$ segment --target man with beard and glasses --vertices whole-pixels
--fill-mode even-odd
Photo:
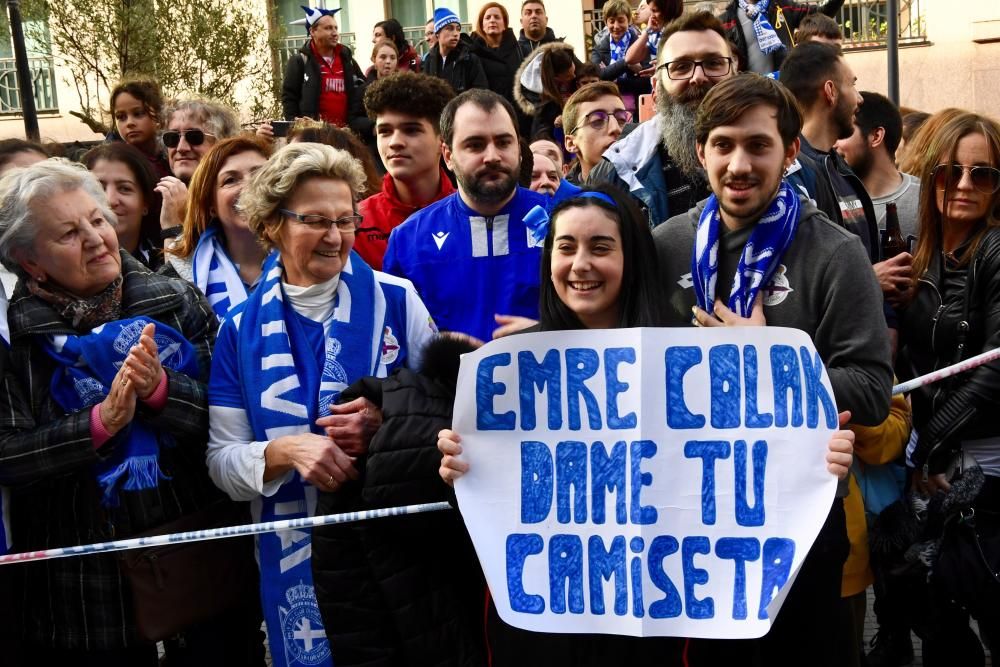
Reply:
[[[815,200],[819,208],[833,220],[859,236],[867,249],[872,263],[880,261],[879,241],[872,202],[861,180],[833,148],[836,141],[850,137],[854,130],[854,115],[863,101],[856,88],[856,77],[838,49],[825,43],[808,42],[793,49],[781,65],[780,81],[796,98],[802,111],[801,152],[816,164]]]
[[[517,185],[520,166],[520,151],[515,110],[506,99],[487,89],[471,89],[453,99],[443,110],[440,120],[443,158],[458,180],[458,191],[420,210],[391,232],[382,270],[412,281],[440,329],[465,333],[489,341],[498,317],[506,321],[506,316],[538,318],[541,249],[546,231],[543,223],[532,226],[523,219],[534,206],[547,206],[547,197]]]
[[[849,411],[853,423],[874,426],[888,415],[892,373],[889,342],[882,319],[882,298],[866,253],[856,236],[834,224],[782,176],[798,153],[801,116],[790,93],[777,82],[757,74],[744,74],[717,85],[706,97],[698,111],[695,128],[698,155],[711,185],[712,197],[654,229],[653,236],[665,281],[670,323],[681,327],[694,321],[699,326],[760,325],[796,328],[810,335],[825,365],[839,410]],[[842,571],[849,549],[843,498],[848,490],[845,479],[768,635],[754,640],[691,640],[685,651],[686,665],[795,665],[840,667],[837,650]]]
[[[658,225],[670,217],[686,211],[710,194],[708,182],[695,150],[694,121],[698,105],[713,86],[733,76],[736,70],[721,22],[709,12],[685,13],[664,28],[660,38],[657,65],[657,114],[604,152],[603,160],[592,169],[588,180],[590,184],[609,183],[629,192],[645,209],[651,226]]]
[[[871,197],[879,230],[885,230],[886,204],[895,202],[903,238],[917,235],[920,182],[915,176],[898,171],[893,158],[902,136],[902,120],[897,106],[886,97],[875,92],[866,91],[861,93],[864,102],[856,114],[853,132],[849,138],[838,140],[834,146],[861,180]],[[911,254],[905,252],[877,264],[875,269],[886,298],[891,303],[899,303],[906,294],[910,279]]]

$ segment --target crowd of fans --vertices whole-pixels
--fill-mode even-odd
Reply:
[[[524,0],[517,37],[503,4],[485,3],[469,36],[454,11],[439,7],[425,26],[430,52],[422,59],[392,18],[373,27],[371,67],[365,74],[340,40],[335,10],[307,9],[305,44],[288,60],[281,95],[284,116],[241,132],[236,110],[196,96],[165,100],[155,79],[135,78],[116,84],[107,103],[115,131],[76,164],[21,139],[0,141],[0,260],[6,268],[0,304],[0,476],[4,551],[31,551],[188,529],[447,500],[468,466],[451,423],[459,355],[497,337],[530,331],[656,326],[786,326],[808,332],[826,366],[842,417],[825,456],[839,492],[770,633],[753,641],[570,635],[524,632],[500,620],[457,512],[262,535],[255,544],[241,542],[131,560],[98,554],[0,568],[0,647],[5,665],[262,665],[369,665],[906,665],[912,660],[911,630],[921,637],[924,665],[984,665],[985,648],[1000,648],[1000,429],[990,416],[1000,397],[1000,362],[994,361],[905,395],[891,396],[891,385],[1000,347],[1000,124],[988,116],[954,108],[928,113],[901,109],[877,92],[860,91],[832,18],[844,0],[809,6],[782,0],[734,0],[721,15],[684,11],[680,0],[608,1],[588,60],[554,34],[541,0]],[[212,584],[211,599],[163,597],[196,573]],[[867,590],[874,587],[878,635],[870,648],[862,646]],[[655,97],[653,117],[637,123],[645,95]]]

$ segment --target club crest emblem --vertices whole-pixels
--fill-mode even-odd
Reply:
[[[397,338],[393,336],[391,327],[385,326],[383,336],[381,363],[387,365],[393,363],[398,357],[400,349]]]
[[[786,265],[780,264],[770,282],[762,291],[763,295],[763,303],[767,306],[775,306],[783,302],[794,289],[790,287],[790,284],[786,274]]]
[[[319,665],[330,657],[331,651],[314,593],[314,587],[300,582],[286,591],[285,595],[289,605],[289,609],[279,606],[278,610],[282,631],[287,665],[297,661],[304,665]]]

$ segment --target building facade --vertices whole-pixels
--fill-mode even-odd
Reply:
[[[900,101],[905,106],[932,112],[948,106],[958,106],[1000,117],[1000,88],[993,83],[1000,78],[1000,2],[996,0],[965,0],[957,5],[951,0],[900,0]],[[338,15],[343,41],[354,48],[357,60],[364,69],[369,63],[372,27],[379,21],[392,16],[404,24],[409,40],[423,53],[423,26],[436,7],[446,6],[458,14],[468,30],[486,0],[323,0],[323,6],[343,8]],[[61,55],[43,41],[27,44],[43,139],[60,142],[97,140],[101,138],[71,114],[77,101],[76,86],[60,63]],[[886,0],[847,0],[838,18],[846,37],[845,52],[857,75],[859,88],[886,92]],[[601,0],[545,0],[551,29],[575,47],[580,58],[587,57],[591,35],[601,28]],[[273,71],[280,75],[285,61],[300,47],[305,37],[304,25],[294,23],[302,18],[301,0],[252,0],[261,15],[266,17],[275,46],[272,53],[259,55],[272,61]],[[0,138],[24,136],[7,17],[0,21]],[[510,15],[514,32],[519,31],[520,0],[502,0]],[[685,0],[689,6],[725,7],[725,1]],[[308,0],[315,6],[321,0]]]

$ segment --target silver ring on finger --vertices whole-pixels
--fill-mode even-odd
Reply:
[[[335,487],[335,480],[333,476],[331,475],[328,480],[327,485],[331,487]]]

